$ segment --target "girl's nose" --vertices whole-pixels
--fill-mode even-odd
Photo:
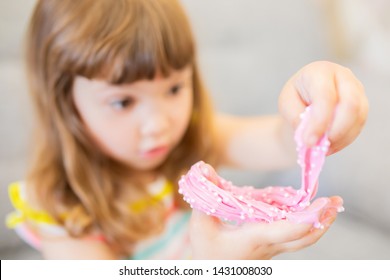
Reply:
[[[159,136],[165,133],[169,127],[168,117],[162,112],[154,111],[144,116],[144,118],[142,121],[141,127],[140,131],[142,136],[152,136],[154,137]]]

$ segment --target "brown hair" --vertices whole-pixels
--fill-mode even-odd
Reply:
[[[174,69],[179,70],[191,64],[193,71],[194,103],[192,120],[182,140],[159,170],[175,184],[179,176],[200,159],[213,163],[214,158],[211,105],[198,72],[194,39],[185,14],[177,0],[80,0],[40,0],[37,4],[32,16],[27,36],[27,70],[31,94],[37,114],[36,138],[34,144],[34,153],[27,180],[39,205],[67,229],[71,236],[79,237],[98,229],[112,246],[122,253],[129,253],[134,242],[161,231],[164,224],[162,205],[157,204],[140,213],[129,212],[129,203],[149,194],[144,187],[133,187],[130,198],[120,195],[123,184],[137,185],[126,173],[122,165],[99,152],[87,133],[73,102],[72,89],[74,78],[78,75],[90,78],[102,77],[114,84],[130,83],[142,79],[152,79],[158,72],[166,76]]]

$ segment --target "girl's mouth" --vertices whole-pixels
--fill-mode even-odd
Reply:
[[[150,159],[158,157],[165,155],[168,151],[168,146],[159,146],[145,151],[141,153],[141,156],[145,158]]]

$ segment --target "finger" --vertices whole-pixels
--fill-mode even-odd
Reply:
[[[254,246],[257,244],[264,245],[264,244],[283,243],[301,238],[309,232],[311,228],[311,224],[303,223],[298,224],[294,223],[284,220],[274,222],[270,223],[248,223],[244,225],[240,228],[240,234]]]
[[[343,204],[343,199],[339,196],[333,196],[328,199],[330,199],[330,203],[329,206],[337,209],[338,208],[342,206]]]
[[[280,95],[279,104],[279,109],[283,116],[296,128],[300,121],[299,116],[308,105],[312,104],[312,115],[303,134],[304,143],[308,146],[312,146],[317,143],[318,139],[328,130],[333,118],[334,109],[338,101],[338,96],[336,87],[334,74],[328,68],[328,64],[325,63],[303,68],[287,82]],[[313,67],[320,67],[319,70],[325,75],[318,75],[318,70],[316,76],[313,76],[311,69]]]
[[[303,140],[306,145],[310,147],[316,144],[329,128],[332,122],[335,108],[338,101],[337,91],[335,86],[334,79],[330,78],[326,78],[326,75],[309,79],[302,74],[302,78],[297,80],[298,85],[296,86],[302,88],[302,92],[307,92],[311,100],[312,113],[306,128],[303,133]]]
[[[330,198],[323,197],[315,200],[308,208],[301,212],[296,212],[289,216],[287,220],[276,221],[269,224],[261,223],[257,224],[251,223],[246,224],[241,227],[241,233],[249,240],[253,241],[254,243],[258,242],[263,244],[266,243],[283,243],[288,242],[302,238],[305,235],[311,230],[314,217],[317,216],[318,221],[322,214],[331,203]]]
[[[309,103],[302,98],[297,89],[293,81],[296,78],[294,77],[288,81],[282,90],[279,97],[279,111],[284,118],[292,125],[294,129],[299,125],[300,121],[300,115],[305,109],[309,104]]]
[[[335,220],[337,216],[337,210],[334,208],[329,208],[325,213],[320,222],[324,226],[318,229],[313,228],[308,234],[299,239],[281,244],[275,244],[278,253],[290,252],[294,252],[299,250],[310,246],[316,243],[328,230]]]
[[[319,220],[323,212],[328,206],[330,203],[330,199],[325,197],[322,197],[315,200],[314,201],[310,206],[300,211],[289,213],[287,213],[287,219],[295,223],[304,223],[313,224],[314,222]]]
[[[282,244],[275,244],[275,246],[279,247],[278,251],[279,253],[286,252],[291,252],[299,250],[309,246],[315,243],[324,235],[335,220],[342,207],[343,201],[341,197],[337,196],[333,196],[328,199],[329,204],[324,208],[319,221],[322,227],[315,229],[317,228],[312,228],[308,233],[308,234],[299,239],[289,242]]]
[[[212,166],[206,163],[205,163],[202,169],[202,173],[207,179],[209,181],[218,186],[220,185],[218,175]]]
[[[355,126],[346,131],[343,134],[339,136],[339,140],[330,140],[331,144],[328,151],[327,155],[331,155],[341,150],[345,147],[352,143],[354,140],[359,134],[363,127]]]
[[[337,74],[337,86],[339,94],[339,103],[335,112],[335,116],[329,132],[329,139],[332,144],[330,148],[330,154],[341,149],[351,143],[359,134],[362,129],[367,118],[368,110],[368,101],[364,93],[364,89],[361,83],[356,78],[351,71],[344,71]]]
[[[328,213],[335,213],[340,212],[343,210],[342,206],[343,202],[342,198],[338,196],[327,198],[319,198],[314,201],[309,207],[302,212],[301,216],[299,212],[295,217],[295,214],[293,218],[284,228],[274,229],[279,231],[275,233],[269,232],[272,236],[266,241],[276,244],[281,243],[286,243],[301,239],[313,230],[313,215],[317,215],[320,224],[321,226],[323,221],[325,221],[324,226],[327,226],[327,220],[326,220]]]
[[[362,128],[362,127],[358,126],[353,123],[356,119],[356,117],[352,117],[347,120],[340,122],[339,120],[338,123],[339,127],[331,128],[329,131],[329,136],[330,146],[327,155],[330,155],[340,150],[346,146],[353,142],[353,141],[358,135]],[[341,115],[345,115],[342,112]]]

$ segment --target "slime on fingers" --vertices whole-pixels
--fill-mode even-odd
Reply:
[[[311,107],[309,106],[301,115],[301,121],[295,132],[295,138],[298,156],[298,163],[301,168],[301,188],[297,190],[290,186],[270,186],[262,189],[249,186],[238,187],[218,175],[213,167],[201,161],[193,165],[187,174],[183,175],[179,181],[179,193],[183,195],[183,199],[193,208],[226,221],[233,222],[265,222],[269,223],[280,220],[287,220],[296,223],[311,223],[316,228],[324,228],[319,220],[322,213],[331,208],[335,208],[340,213],[344,210],[341,200],[337,205],[329,204],[329,199],[319,197],[309,208],[318,188],[318,179],[330,145],[326,134],[312,147],[306,147],[303,143],[302,136],[310,115]]]

